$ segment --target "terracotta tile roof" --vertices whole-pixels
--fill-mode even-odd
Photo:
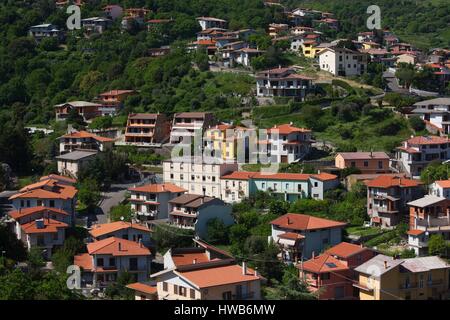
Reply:
[[[173,199],[168,202],[172,204],[177,204],[183,206],[191,208],[198,208],[211,201],[215,200],[222,201],[219,199],[215,198],[201,195],[193,194],[184,194],[180,196]]]
[[[303,263],[303,269],[310,272],[317,273],[323,273],[341,271],[348,270],[349,268],[339,260],[333,257],[332,255],[326,253],[319,256],[309,260]]]
[[[332,174],[326,173],[321,173],[319,174],[315,174],[311,175],[311,177],[322,181],[327,181],[334,180],[338,179],[338,176]]]
[[[103,254],[117,256],[134,256],[151,255],[150,250],[144,246],[141,246],[139,243],[115,237],[111,237],[106,239],[87,244],[87,250],[90,255],[95,254]]]
[[[130,94],[136,92],[133,90],[111,90],[107,92],[105,92],[100,94],[100,96],[117,96],[125,94]]]
[[[76,188],[70,185],[66,185],[58,183],[58,181],[53,179],[48,179],[27,186],[21,189],[18,194],[13,195],[10,199],[11,200],[19,198],[27,198],[50,199],[61,199],[65,200],[74,198],[78,192]]]
[[[46,213],[46,212],[54,214],[58,214],[68,216],[70,215],[66,211],[55,208],[46,207],[38,206],[40,207],[36,207],[24,208],[19,210],[13,211],[8,213],[10,217],[16,220],[21,218],[24,217],[38,213]]]
[[[183,113],[178,113],[174,115],[174,118],[182,119],[185,118],[203,119],[209,114],[211,114],[208,112],[181,112]]]
[[[101,142],[110,142],[115,141],[112,139],[96,135],[92,133],[85,131],[78,131],[76,132],[70,133],[62,136],[61,138],[91,138]]]
[[[449,138],[445,137],[433,136],[418,136],[408,139],[407,142],[408,144],[417,145],[421,145],[440,144],[448,143],[450,142]]]
[[[195,285],[199,288],[205,288],[238,283],[258,280],[262,279],[259,275],[255,277],[255,272],[251,268],[247,268],[247,273],[244,275],[242,271],[242,267],[238,265],[233,264],[233,265],[222,266],[202,269],[182,272],[177,272],[184,278]]]
[[[156,294],[157,292],[157,288],[156,286],[152,286],[148,284],[137,282],[136,283],[132,283],[127,285],[126,287],[133,290],[149,294]]]
[[[294,230],[307,230],[322,229],[340,227],[345,227],[346,223],[315,217],[308,215],[300,214],[288,213],[272,221],[271,224],[282,228]]]
[[[252,178],[256,179],[275,180],[284,180],[303,181],[307,181],[310,177],[312,175],[308,174],[288,173],[278,173],[274,174],[262,173],[259,172],[254,174]]]
[[[384,152],[343,152],[337,154],[340,155],[346,160],[355,160],[384,159],[389,159],[389,156]]]
[[[436,182],[436,185],[437,183],[440,187],[445,188],[450,188],[450,180],[439,180],[434,182]]]
[[[93,260],[92,256],[88,253],[84,253],[82,254],[81,254],[74,256],[74,264],[85,270],[89,270],[92,271],[93,269]]]
[[[49,174],[51,175],[44,176],[40,178],[40,181],[48,180],[52,179],[53,180],[57,180],[61,182],[64,182],[74,184],[78,181],[77,180],[72,178],[60,175],[54,174]]]
[[[170,192],[175,193],[186,192],[187,190],[170,183],[167,183],[163,184],[153,184],[141,186],[142,187],[131,188],[127,189],[130,191],[148,193],[159,193]]]
[[[113,222],[109,223],[101,224],[94,225],[90,231],[89,230],[90,235],[96,238],[100,236],[106,235],[120,230],[132,228],[133,229],[140,230],[146,232],[150,232],[150,229],[140,224],[121,221],[116,221],[118,222]]]
[[[353,244],[346,242],[342,242],[325,251],[327,252],[325,253],[343,258],[347,258],[352,256],[356,254],[370,249],[363,247],[360,245]]]
[[[426,232],[423,230],[413,229],[411,230],[410,230],[406,233],[409,235],[417,236],[422,234]]]
[[[256,174],[255,172],[237,171],[232,172],[232,173],[222,176],[221,179],[238,180],[248,180]]]
[[[43,228],[38,228],[37,224],[38,224],[37,220],[32,221],[28,223],[21,225],[21,227],[24,233],[29,234],[50,233],[54,233],[58,232],[58,229],[63,228],[68,228],[68,225],[66,223],[46,218],[41,220],[43,220]]]
[[[382,175],[372,180],[367,182],[366,185],[368,187],[382,188],[401,187],[417,187],[422,184],[419,180],[410,179],[390,176],[389,176]]]
[[[171,257],[176,267],[182,266],[185,265],[190,265],[194,264],[194,260],[196,261],[195,263],[202,263],[210,261],[206,253],[204,252],[187,252],[185,253],[173,253]]]
[[[199,41],[195,41],[194,44],[198,45],[207,46],[212,46],[216,44],[216,41],[214,40],[197,40]]]
[[[276,125],[273,127],[267,130],[268,133],[272,133],[272,132],[276,133],[278,129],[278,133],[280,134],[284,134],[297,133],[295,132],[302,133],[311,132],[311,130],[303,128],[299,128],[295,127],[290,124],[283,124],[281,125]]]
[[[128,119],[141,119],[145,120],[148,119],[154,120],[152,119],[158,119],[156,118],[160,115],[159,114],[153,113],[135,113],[133,114],[129,114]]]
[[[289,232],[288,232],[278,235],[278,239],[279,238],[294,240],[303,239],[306,237],[302,235],[297,233]]]

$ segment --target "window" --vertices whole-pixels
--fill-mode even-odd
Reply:
[[[37,206],[43,206],[43,201],[41,200],[37,200]]]
[[[318,187],[318,182],[314,182],[314,187]]]
[[[114,267],[116,266],[116,262],[115,258],[109,258],[109,266]]]
[[[191,299],[195,299],[195,290],[194,289],[190,289],[190,297]]]
[[[163,282],[163,291],[167,292],[168,290],[168,283],[167,282]]]
[[[180,180],[184,180],[184,175],[182,174],[180,174]]]
[[[103,267],[104,266],[104,262],[103,258],[97,258],[97,266]]]
[[[325,273],[321,274],[321,280],[329,280],[330,278],[330,273]]]
[[[378,168],[381,169],[383,168],[383,162],[382,161],[378,161]]]
[[[298,184],[297,187],[298,192],[301,192],[302,190],[301,184]]]
[[[195,180],[195,176],[193,175],[191,175],[191,180],[194,181]]]
[[[187,295],[187,288],[180,286],[179,289],[179,295],[186,297]]]
[[[212,178],[213,183],[214,182],[216,181],[216,177],[214,175]]]
[[[369,166],[368,161],[364,161],[364,167],[368,167]]]
[[[51,207],[55,207],[55,201],[54,200],[50,200],[49,205]]]
[[[351,163],[351,167],[356,167],[356,163],[352,161]]]
[[[228,292],[224,292],[222,295],[223,300],[231,300],[232,298],[232,292],[230,291],[226,291]]]
[[[56,241],[58,240],[58,233],[54,233],[53,236],[53,240]]]
[[[174,174],[171,173],[170,175],[170,179],[174,179]]]
[[[322,240],[323,244],[328,244],[329,242],[328,238],[325,238]]]
[[[138,268],[138,262],[137,258],[130,258],[129,263],[129,267],[131,271],[136,271]]]
[[[173,293],[177,295],[178,293],[178,285],[174,285],[173,288]]]

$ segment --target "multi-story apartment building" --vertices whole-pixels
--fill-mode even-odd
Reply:
[[[136,281],[145,281],[149,278],[151,267],[151,253],[149,249],[144,246],[142,242],[138,242],[114,237],[104,239],[87,244],[87,253],[79,254],[74,257],[74,264],[81,267],[82,287],[90,286],[96,288],[103,288],[116,281],[119,274],[125,271],[132,275]]]
[[[213,114],[208,112],[184,112],[175,114],[174,116],[170,138],[170,143],[175,144],[183,142],[184,137],[188,137],[191,139],[190,143],[192,143],[194,139],[194,135],[196,134],[196,130],[200,130],[202,137],[205,130],[216,124],[215,118]]]
[[[270,37],[276,38],[282,35],[288,34],[289,29],[289,25],[288,24],[270,23],[268,29],[268,33]]]
[[[219,198],[221,197],[221,183],[220,178],[224,175],[238,170],[238,164],[235,162],[220,161],[210,162],[205,161],[205,159],[198,159],[195,157],[180,157],[163,162],[163,178],[165,183],[172,183],[186,190],[190,193]]]
[[[362,174],[373,174],[390,173],[390,168],[389,163],[390,159],[388,155],[384,152],[341,152],[336,155],[335,160],[335,166],[340,169],[351,168],[355,168],[360,170]]]
[[[131,204],[131,209],[136,213],[139,220],[144,221],[163,219],[167,219],[169,211],[169,201],[180,196],[188,190],[186,190],[170,183],[166,183],[164,184],[152,184],[127,189],[131,192],[131,196],[129,200]]]
[[[207,224],[212,219],[217,219],[223,222],[226,227],[234,223],[234,219],[232,215],[232,210],[231,206],[226,204],[220,199],[194,194],[184,194],[169,201],[169,224],[181,228],[190,229],[194,230],[195,234],[201,238],[205,238],[207,235]]]
[[[74,101],[72,102],[68,102],[60,104],[54,106],[56,115],[56,121],[61,121],[66,120],[72,110],[76,110],[77,113],[82,117],[84,121],[88,121],[100,115],[99,109],[103,106],[101,104],[83,101]]]
[[[439,197],[434,195],[427,195],[424,197],[408,203],[410,208],[409,223],[410,230],[408,232],[408,246],[415,251],[417,255],[424,255],[428,254],[428,242],[431,236],[437,234],[442,236],[447,242],[450,241],[450,200],[443,197]]]
[[[81,26],[82,26],[85,33],[85,34],[89,35],[94,34],[96,33],[101,34],[108,28],[112,25],[112,20],[108,19],[109,18],[97,17],[92,17],[90,18],[82,19],[81,22]]]
[[[210,150],[211,152],[211,156],[220,156],[223,160],[228,161],[236,160],[238,156],[238,152],[242,152],[243,160],[249,158],[249,148],[250,138],[249,131],[254,129],[248,128],[231,124],[220,124],[206,130],[205,136],[205,149]],[[239,147],[241,150],[237,151]]]
[[[63,154],[75,151],[75,150],[80,149],[102,151],[110,150],[113,146],[114,140],[112,139],[100,136],[94,134],[86,131],[75,131],[66,134],[58,138],[59,140],[59,148],[60,154]]]
[[[56,157],[58,172],[62,175],[70,176],[76,179],[80,171],[84,168],[86,168],[89,163],[94,160],[98,153],[97,151],[93,150],[77,150],[72,152],[66,153]]]
[[[377,254],[372,250],[363,246],[345,242],[341,242],[327,250],[322,254],[318,256],[313,256],[310,260],[297,264],[299,271],[299,277],[308,284],[308,288],[310,292],[316,294],[318,299],[323,300],[337,300],[341,299],[350,300],[357,300],[359,297],[353,286],[354,281],[357,280],[355,268],[374,257]]]
[[[226,29],[228,24],[226,20],[221,19],[212,17],[198,17],[197,20],[203,30],[205,30],[213,28],[217,28]]]
[[[277,68],[263,71],[256,73],[257,91],[257,97],[283,97],[294,98],[298,100],[304,100],[307,94],[314,92],[313,78],[296,73],[294,69],[290,68],[281,68]]]
[[[56,26],[52,24],[40,24],[42,25],[37,25],[29,27],[29,35],[35,39],[38,42],[45,38],[55,38],[59,41],[63,40],[64,36],[64,33]]]
[[[99,94],[99,101],[103,106],[99,108],[102,116],[112,115],[111,116],[116,114],[123,106],[125,100],[131,95],[135,94],[135,90],[110,90],[110,91]]]
[[[448,299],[449,285],[449,273],[450,265],[443,260],[436,256],[402,259],[398,259],[385,255],[379,254],[356,268],[355,270],[359,275],[359,281],[353,285],[359,289],[359,296],[360,300],[429,300]]]
[[[396,160],[397,168],[415,178],[420,177],[421,172],[427,165],[433,161],[444,161],[450,159],[450,141],[448,137],[428,136],[416,136],[418,137],[413,137],[403,142],[401,147],[397,147]]]
[[[356,51],[351,50],[344,48],[331,47],[323,50],[318,53],[320,69],[331,73],[336,76],[356,76],[361,75],[366,72],[367,68],[367,54]]]
[[[305,259],[310,259],[316,253],[322,252],[326,247],[336,245],[342,241],[342,232],[346,224],[341,222],[320,218],[308,215],[288,213],[270,222],[272,229],[271,241],[279,245],[281,252],[281,259],[288,263],[296,263],[300,260]]]
[[[72,216],[63,210],[42,206],[37,207],[31,207],[9,212],[8,215],[15,221],[14,229],[17,239],[21,240],[29,251],[33,247],[37,247],[42,248],[45,257],[50,258],[55,249],[63,245],[65,238],[65,229],[69,227],[72,223]]]
[[[157,144],[163,143],[169,139],[170,127],[170,123],[164,114],[156,114],[139,113],[135,114],[129,114],[127,124],[125,135],[125,143],[127,144],[141,146]]]
[[[240,202],[244,199],[255,195],[258,191],[269,192],[279,197],[285,201],[293,202],[299,199],[310,197],[316,199],[323,199],[326,191],[336,188],[339,184],[339,180],[337,176],[325,173],[315,174],[291,174],[287,173],[267,174],[261,173],[236,171],[221,177],[221,197],[225,202],[232,203]]]
[[[426,122],[430,123],[432,126],[436,127],[438,131],[446,135],[450,134],[450,98],[436,98],[431,100],[421,101],[414,104],[415,109],[411,112],[414,114],[420,115],[422,119]]]
[[[367,189],[367,206],[368,214],[371,220],[371,224],[383,227],[392,227],[403,221],[407,221],[409,217],[409,208],[407,205],[408,202],[415,200],[423,196],[424,191],[421,187],[421,183],[419,180],[415,180],[397,177],[382,175],[366,183]]]
[[[309,153],[312,141],[311,137],[313,132],[309,129],[294,127],[292,123],[289,124],[275,125],[275,126],[267,130],[267,141],[261,141],[260,143],[267,143],[267,152],[270,157],[270,161],[276,163],[291,163],[299,161]]]
[[[57,209],[67,212],[70,216],[69,224],[73,224],[75,220],[75,209],[77,201],[77,194],[78,190],[70,184],[66,183],[62,183],[58,180],[54,179],[46,179],[27,186],[19,190],[19,192],[9,198],[11,200],[14,207],[17,211],[33,207],[45,207]]]
[[[162,300],[261,300],[261,282],[262,278],[257,271],[247,267],[244,261],[241,267],[232,259],[223,259],[221,260],[204,262],[187,265],[183,265],[162,271],[152,275],[157,283],[158,300]]]

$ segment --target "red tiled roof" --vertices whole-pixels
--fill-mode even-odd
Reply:
[[[206,253],[204,252],[188,252],[186,253],[175,253],[171,256],[174,263],[176,267],[187,265],[191,265],[194,264],[194,259],[196,264],[197,263],[202,263],[210,261]]]
[[[66,223],[50,219],[45,218],[44,220],[43,218],[43,223],[44,227],[42,228],[38,228],[37,225],[37,221],[35,220],[25,224],[21,225],[21,227],[24,233],[29,234],[51,233],[55,233],[58,232],[58,229],[63,228],[68,228],[68,225]]]
[[[311,132],[311,130],[305,128],[301,128],[295,127],[290,124],[283,124],[281,125],[276,125],[273,127],[267,130],[268,133],[272,133],[272,132],[276,133],[277,132],[280,134],[288,134],[298,132],[300,133]]]
[[[278,235],[278,238],[281,238],[293,240],[303,239],[306,237],[302,235],[297,233],[291,232],[288,232]]]
[[[255,277],[255,272],[251,268],[247,268],[247,273],[244,275],[242,271],[242,267],[238,265],[229,265],[225,266],[222,266],[196,270],[181,272],[177,272],[184,278],[195,285],[199,288],[205,288],[238,283],[259,280],[262,278],[259,275]]]
[[[20,192],[14,195],[9,198],[11,200],[19,198],[27,198],[50,199],[63,199],[65,200],[74,198],[78,192],[76,188],[70,185],[59,184],[58,180],[51,179],[43,180],[33,184],[27,186],[18,191]]]
[[[133,93],[136,91],[132,90],[111,90],[107,92],[105,92],[100,94],[100,96],[117,96],[125,94]]]
[[[284,180],[301,181],[305,181],[309,179],[311,175],[309,174],[288,173],[278,173],[274,174],[266,173],[261,173],[259,172],[254,174],[252,178],[256,179],[275,180]]]
[[[411,229],[413,230],[410,230],[406,233],[409,235],[417,236],[422,234],[426,231],[415,229]]]
[[[155,286],[150,286],[150,285],[138,282],[134,283],[132,283],[127,285],[126,287],[133,290],[149,294],[156,294],[157,292],[157,287]]]
[[[101,142],[110,142],[115,141],[112,139],[96,135],[92,133],[85,131],[78,131],[76,132],[70,133],[63,136],[60,138],[91,138]]]
[[[328,254],[344,258],[347,258],[363,251],[370,250],[370,249],[363,247],[360,245],[353,244],[346,242],[342,242],[325,251],[328,253]]]
[[[342,152],[337,154],[340,155],[346,160],[355,160],[384,159],[389,159],[389,156],[384,152]]]
[[[327,181],[334,180],[338,179],[338,176],[332,174],[326,173],[321,173],[319,174],[315,174],[311,175],[311,177],[322,181]]]
[[[256,173],[254,172],[236,171],[232,172],[232,173],[222,176],[221,179],[238,180],[248,180],[253,177]]]
[[[117,256],[134,256],[149,255],[151,254],[149,249],[136,242],[115,237],[111,237],[106,239],[87,244],[87,249],[89,254],[103,254]]]
[[[426,136],[428,137],[422,136],[418,136],[416,137],[410,138],[407,142],[408,144],[419,145],[441,144],[448,143],[450,142],[450,139],[446,137],[432,136]]]
[[[45,212],[64,215],[67,216],[70,214],[68,213],[63,210],[62,210],[55,208],[46,207],[38,206],[40,207],[35,207],[25,208],[15,211],[10,212],[8,213],[10,217],[16,220],[20,218],[24,217],[38,213]]]
[[[440,187],[445,188],[450,188],[450,180],[437,180],[439,181],[435,181]]]
[[[89,232],[94,238],[112,233],[113,233],[119,230],[128,229],[130,228],[143,231],[146,232],[150,232],[150,229],[140,224],[121,221],[118,221],[114,222],[94,225]]]
[[[422,184],[419,180],[409,179],[398,177],[388,176],[384,175],[380,175],[380,176],[372,180],[367,182],[366,185],[367,187],[384,188],[388,188],[397,186],[400,187],[416,187]]]
[[[319,256],[309,260],[303,263],[303,270],[315,273],[320,273],[340,271],[348,270],[349,268],[339,260],[333,257],[332,255],[326,253]]]
[[[306,230],[323,229],[339,227],[343,227],[347,224],[345,223],[331,220],[322,218],[315,217],[308,215],[300,214],[288,213],[272,221],[271,220],[271,224],[282,228],[294,230]]]
[[[170,192],[175,193],[186,192],[187,190],[170,183],[166,183],[164,184],[152,184],[141,186],[142,187],[130,188],[127,190],[137,192],[152,193],[159,193]]]
[[[77,182],[77,180],[72,178],[60,175],[54,174],[49,174],[51,175],[44,176],[40,178],[40,181],[49,180],[51,179],[56,180],[63,182],[65,182],[73,184]]]
[[[85,270],[93,270],[93,260],[91,255],[88,254],[90,253],[85,253],[81,254],[74,256],[74,264]]]

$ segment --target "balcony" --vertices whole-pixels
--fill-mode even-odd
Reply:
[[[414,289],[418,288],[418,284],[416,283],[411,283],[407,284],[403,283],[404,284],[400,284],[399,287],[400,290],[405,290]]]

